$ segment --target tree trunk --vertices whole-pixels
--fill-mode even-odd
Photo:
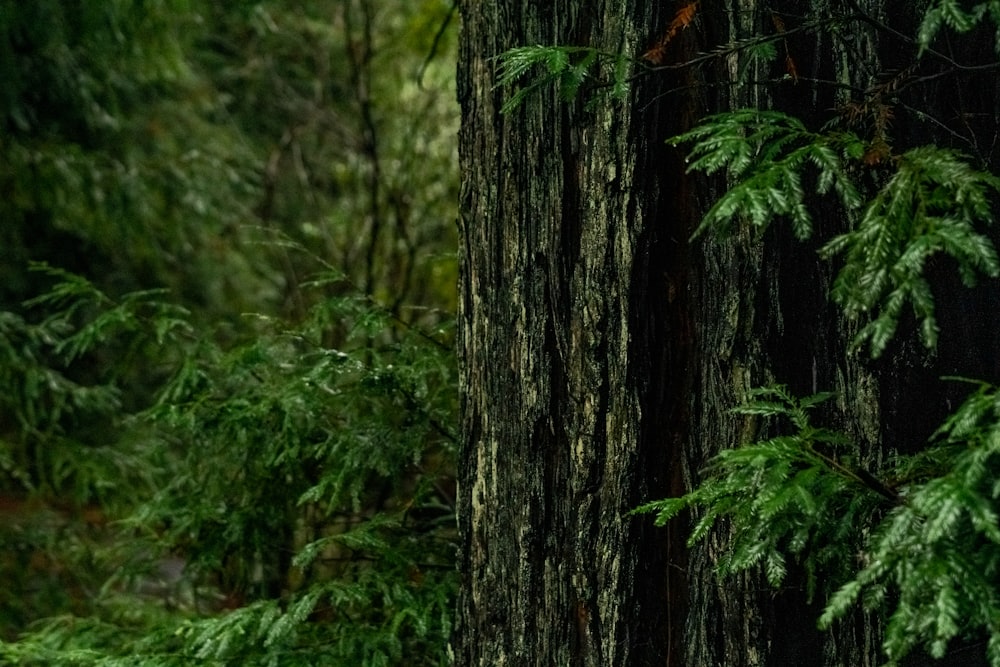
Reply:
[[[463,115],[459,149],[462,174],[460,339],[463,439],[460,466],[461,587],[455,648],[457,665],[717,666],[879,665],[880,623],[860,613],[823,634],[814,629],[823,601],[808,602],[796,574],[777,592],[757,573],[720,583],[712,571],[724,546],[723,533],[687,551],[683,522],[660,529],[626,513],[642,502],[685,492],[714,453],[758,436],[759,424],[729,411],[755,386],[781,381],[798,394],[838,390],[838,405],[823,416],[855,438],[861,460],[875,467],[885,451],[923,444],[946,408],[917,409],[938,376],[983,362],[969,348],[988,352],[996,375],[996,342],[966,333],[931,364],[906,331],[888,358],[876,363],[846,352],[854,331],[827,298],[835,267],[815,256],[815,248],[847,224],[835,210],[818,201],[815,243],[798,244],[780,223],[763,236],[746,230],[689,243],[691,232],[724,183],[686,175],[683,154],[663,143],[708,113],[745,106],[774,107],[800,116],[817,129],[834,110],[884,82],[884,70],[908,67],[902,44],[877,26],[892,19],[900,32],[912,35],[917,19],[909,3],[800,1],[780,15],[754,0],[699,3],[695,20],[668,43],[666,64],[682,63],[721,44],[848,13],[869,12],[867,19],[789,35],[776,62],[754,64],[740,51],[696,67],[669,69],[639,79],[627,99],[586,105],[586,96],[564,103],[552,89],[533,94],[511,115],[498,111],[510,92],[496,87],[496,56],[511,48],[533,44],[590,46],[637,56],[658,42],[678,7],[659,1],[500,0],[464,3],[458,82]],[[908,126],[898,132],[910,143],[925,130]],[[978,294],[975,308],[991,298]]]
[[[727,238],[709,234],[690,245],[691,269],[686,278],[693,296],[686,304],[697,344],[689,366],[694,378],[688,401],[691,419],[683,457],[687,489],[700,482],[700,471],[720,449],[751,441],[762,435],[757,419],[732,413],[731,408],[745,401],[751,388],[778,382],[801,396],[833,389],[841,394],[842,428],[856,438],[861,452],[878,452],[879,410],[872,374],[861,359],[844,354],[853,332],[846,329],[827,295],[833,278],[830,266],[815,255],[821,242],[797,243],[781,220],[764,235],[743,225]],[[683,665],[690,667],[741,667],[802,665],[863,666],[878,664],[878,623],[862,614],[823,635],[814,627],[823,607],[806,599],[803,577],[792,571],[781,590],[774,590],[759,571],[719,582],[714,570],[725,549],[726,535],[722,529],[689,551],[687,562],[688,608]],[[871,83],[850,81],[854,71],[831,71],[843,56],[841,43],[799,37],[779,44],[793,64],[780,57],[777,63],[749,61],[740,51],[715,61],[698,82],[706,93],[708,113],[747,107],[782,109],[817,127],[830,118],[831,109],[847,101],[841,89],[780,80],[791,66],[803,77],[856,83],[863,88]],[[738,1],[716,4],[703,19],[707,25],[695,50],[708,51],[720,45],[774,32],[775,18],[795,27],[789,14],[774,14],[764,3]],[[689,187],[699,194],[694,206],[703,213],[726,183],[699,181]],[[878,72],[870,28],[853,33],[859,50]],[[824,18],[827,2],[797,2],[798,20]],[[842,222],[814,212],[819,235],[844,231]]]
[[[676,157],[668,156],[664,141],[674,126],[654,88],[641,87],[629,101],[604,102],[588,110],[583,99],[563,103],[552,89],[535,95],[509,116],[498,112],[508,92],[496,88],[496,56],[511,47],[535,44],[587,44],[614,52],[640,53],[665,19],[660,3],[516,1],[469,3],[464,7],[458,93],[463,109],[460,158],[463,174],[461,335],[464,446],[460,474],[461,583],[457,659],[460,665],[664,665],[670,652],[667,533],[626,513],[644,500],[667,495],[679,446],[667,429],[684,407],[671,395],[675,352],[688,334],[670,332],[669,309],[673,268],[665,260],[684,241],[690,221],[673,218],[675,187],[663,174],[678,167]]]
[[[958,284],[953,270],[936,267],[934,280],[943,340],[935,355],[928,354],[917,339],[915,321],[905,320],[889,352],[878,362],[848,351],[858,326],[847,324],[828,296],[836,267],[815,254],[821,243],[849,227],[840,210],[813,201],[816,241],[797,243],[781,220],[762,237],[743,229],[731,238],[706,237],[692,246],[690,316],[697,343],[691,366],[696,378],[690,401],[691,427],[685,450],[686,480],[694,485],[705,462],[723,446],[734,446],[758,436],[755,421],[726,411],[744,400],[747,389],[772,382],[785,383],[800,396],[830,389],[839,393],[835,409],[820,416],[852,437],[860,463],[874,471],[887,453],[921,449],[949,410],[961,400],[963,388],[941,383],[942,375],[965,375],[997,381],[997,339],[983,330],[997,328],[998,312],[984,304],[1000,302],[996,284],[971,292]],[[706,29],[700,49],[709,50],[719,43],[773,32],[776,16],[788,29],[804,21],[863,15],[837,27],[791,37],[778,45],[783,54],[769,72],[759,67],[748,79],[769,82],[769,86],[717,89],[708,106],[715,111],[748,106],[786,110],[816,129],[852,101],[889,105],[894,115],[889,137],[898,152],[929,142],[966,151],[996,135],[998,97],[995,78],[986,76],[974,83],[955,77],[941,78],[943,90],[927,91],[916,85],[898,96],[874,92],[912,84],[919,76],[949,68],[934,60],[915,69],[915,44],[899,36],[915,35],[921,16],[912,3],[867,0],[839,3],[810,0],[777,15],[758,3],[729,3],[705,24],[725,25],[725,16],[734,16],[725,40]],[[689,552],[687,585],[690,590],[684,666],[880,665],[881,619],[860,612],[838,623],[830,633],[818,634],[814,626],[824,600],[807,603],[803,588],[792,575],[782,591],[772,591],[762,576],[749,575],[720,584],[712,571],[724,546],[724,535],[718,535]],[[912,111],[916,108],[936,119],[960,116],[992,119],[982,125],[966,124],[960,136]],[[951,55],[966,64],[992,47],[979,36],[955,47]],[[736,56],[718,64],[705,83],[727,81],[727,74],[748,66]],[[955,646],[949,664],[982,665],[982,651]],[[690,189],[703,194],[697,206],[705,211],[717,189],[700,183]],[[925,656],[913,655],[907,665],[930,664]],[[986,90],[994,96],[969,95],[970,90]]]

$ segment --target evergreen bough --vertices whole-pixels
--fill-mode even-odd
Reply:
[[[798,399],[780,385],[758,389],[736,413],[789,423],[793,432],[722,451],[705,471],[705,478],[688,495],[644,504],[636,512],[655,512],[660,526],[687,508],[696,516],[689,543],[704,539],[720,519],[726,519],[732,537],[718,568],[723,575],[759,567],[774,586],[786,576],[786,557],[794,557],[804,568],[810,598],[825,580],[826,607],[818,623],[825,628],[859,604],[887,616],[883,648],[892,666],[919,645],[935,658],[944,657],[952,640],[987,637],[985,652],[992,666],[1000,667],[1000,462],[1000,389],[980,382],[975,392],[942,424],[922,453],[892,456],[876,474],[856,466],[862,456],[842,434],[812,425],[808,412],[831,396],[827,393]],[[951,257],[965,286],[973,286],[980,274],[996,279],[1000,272],[997,250],[981,229],[991,224],[1000,178],[974,167],[964,154],[933,146],[917,147],[891,159],[893,170],[868,203],[863,205],[852,175],[864,149],[860,138],[846,131],[811,133],[797,120],[777,112],[745,110],[711,117],[673,142],[693,142],[689,169],[725,173],[732,184],[705,216],[697,235],[711,229],[724,232],[740,221],[762,230],[779,218],[789,220],[796,237],[806,239],[814,233],[806,204],[805,168],[816,195],[836,194],[853,228],[823,245],[822,256],[844,258],[831,293],[848,319],[867,318],[853,344],[867,344],[873,358],[882,354],[893,338],[907,303],[919,321],[922,341],[931,350],[939,338],[931,285],[925,271],[936,253]]]
[[[924,274],[929,259],[940,252],[954,259],[964,285],[973,286],[979,273],[994,278],[1000,275],[1000,262],[993,244],[978,228],[993,223],[991,195],[1000,189],[1000,178],[971,166],[968,157],[949,149],[926,145],[908,151],[894,159],[895,172],[866,205],[850,175],[863,156],[865,144],[859,136],[847,131],[809,132],[799,120],[781,112],[747,109],[709,117],[692,130],[671,140],[673,144],[692,143],[688,168],[709,174],[724,171],[733,184],[705,214],[696,236],[710,228],[726,233],[736,221],[745,220],[762,231],[776,219],[788,219],[797,238],[804,241],[814,233],[805,197],[835,192],[848,218],[857,218],[855,228],[830,240],[820,251],[824,257],[845,256],[831,295],[849,319],[868,318],[855,340],[855,347],[868,343],[873,356],[878,357],[892,338],[907,303],[920,322],[922,338],[928,349],[936,346],[938,330],[931,287]],[[805,191],[802,171],[812,168],[813,194]]]
[[[844,435],[811,425],[807,413],[830,394],[797,399],[780,386],[755,390],[750,401],[735,410],[741,414],[787,419],[795,433],[723,450],[706,470],[702,484],[683,497],[652,502],[635,509],[636,513],[654,512],[659,526],[690,508],[697,516],[688,541],[692,545],[707,536],[719,519],[726,518],[733,535],[718,570],[724,575],[760,566],[772,585],[781,585],[786,573],[786,556],[793,555],[806,571],[809,597],[819,590],[828,597],[818,625],[825,629],[858,605],[888,615],[883,646],[891,666],[920,645],[933,657],[943,657],[951,640],[987,636],[986,653],[991,665],[1000,665],[1000,480],[1000,389],[978,382],[975,392],[939,427],[927,449],[914,456],[894,458],[881,472],[880,478],[895,481],[888,485],[853,463],[857,454]],[[817,587],[817,581],[840,582],[833,586]],[[877,518],[874,530],[865,531],[873,516]]]
[[[717,565],[722,576],[757,567],[775,587],[786,578],[786,558],[793,556],[805,572],[809,598],[820,592],[827,602],[818,624],[825,629],[859,605],[887,617],[883,647],[891,666],[920,646],[934,658],[944,658],[952,641],[985,638],[985,655],[992,666],[1000,665],[1000,483],[1000,388],[976,381],[976,390],[936,431],[925,449],[913,456],[894,455],[874,474],[856,465],[863,455],[843,434],[813,425],[808,414],[831,394],[797,398],[781,385],[754,390],[736,413],[768,420],[767,429],[792,432],[722,450],[705,470],[703,480],[686,495],[645,504],[634,511],[655,513],[658,526],[689,509],[695,517],[688,544],[704,539],[724,518],[730,544]],[[834,193],[851,228],[823,244],[820,256],[844,261],[830,293],[847,318],[864,320],[853,346],[867,345],[873,358],[881,355],[893,339],[907,304],[919,322],[921,338],[928,349],[936,347],[939,331],[927,266],[934,255],[950,256],[963,284],[971,288],[982,274],[995,279],[1000,273],[997,251],[983,229],[992,224],[1000,180],[957,151],[935,146],[920,146],[898,155],[869,156],[870,146],[854,133],[841,130],[809,131],[799,120],[779,112],[750,109],[712,116],[671,142],[690,144],[689,170],[725,174],[729,186],[704,216],[695,236],[711,230],[724,233],[740,222],[762,231],[776,220],[788,220],[797,239],[809,239],[814,231],[806,202]],[[987,18],[998,26],[996,44],[1000,53],[1000,2],[983,2],[966,9],[954,0],[940,0],[927,12],[917,38],[923,52],[928,49],[942,25],[966,33]],[[888,157],[890,172],[865,204],[856,178],[862,167]]]
[[[48,315],[38,323],[0,311],[0,376],[13,391],[0,395],[0,405],[17,423],[0,450],[4,478],[21,486],[9,491],[37,498],[73,498],[81,507],[98,503],[117,520],[114,527],[92,536],[67,524],[53,536],[51,520],[36,536],[23,525],[0,539],[27,541],[29,553],[50,553],[88,573],[88,607],[37,622],[15,642],[0,643],[0,662],[27,665],[337,665],[446,665],[454,595],[454,510],[440,484],[452,471],[456,435],[451,430],[457,401],[448,325],[427,333],[400,324],[367,298],[355,295],[319,300],[305,323],[293,326],[279,319],[259,317],[255,339],[226,348],[197,336],[185,310],[170,304],[159,289],[112,298],[86,280],[61,270],[39,266],[54,282],[49,292],[28,302]],[[124,412],[124,373],[137,366],[155,370],[161,384],[149,407]],[[159,561],[182,557],[185,571],[169,590],[149,593]],[[73,378],[73,364],[104,355],[121,358],[118,366],[103,364],[107,375],[89,383]],[[352,331],[343,350],[325,345],[324,332],[347,323]],[[71,439],[81,424],[103,420],[100,443]],[[317,278],[314,289],[343,280],[335,275]]]

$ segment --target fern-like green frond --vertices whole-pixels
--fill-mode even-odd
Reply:
[[[892,666],[920,646],[933,657],[944,657],[954,639],[981,636],[988,638],[985,651],[991,665],[998,665],[1000,602],[1000,438],[1000,388],[984,383],[974,383],[975,389],[959,409],[940,426],[928,448],[913,457],[898,457],[887,466],[886,478],[897,480],[894,490],[844,461],[842,435],[810,424],[809,411],[831,396],[825,393],[798,400],[783,386],[759,388],[739,413],[788,420],[794,432],[722,451],[705,471],[703,482],[685,496],[646,504],[634,512],[658,512],[658,525],[689,508],[695,516],[688,541],[701,541],[725,518],[727,547],[717,566],[722,575],[758,567],[772,585],[782,584],[790,556],[805,568],[809,594],[817,590],[819,573],[829,595],[819,625],[825,629],[859,605],[887,617],[883,649]]]
[[[833,396],[827,392],[799,400],[781,385],[753,390],[750,401],[735,410],[746,415],[780,418],[791,423],[796,432],[721,451],[710,463],[701,484],[685,496],[652,502],[636,509],[635,513],[656,512],[658,526],[690,508],[696,517],[688,539],[691,545],[705,538],[723,517],[730,528],[728,550],[717,566],[722,575],[760,566],[772,585],[781,584],[787,569],[787,556],[795,556],[807,569],[809,591],[816,590],[816,575],[831,568],[837,571],[853,559],[852,545],[858,544],[863,515],[880,502],[880,492],[849,466],[839,461],[849,442],[842,434],[811,425],[808,412]],[[829,531],[847,530],[829,539]]]
[[[894,335],[905,305],[909,303],[921,326],[922,339],[929,349],[935,346],[938,332],[931,287],[923,275],[928,261],[934,254],[943,253],[955,259],[963,281],[968,285],[973,285],[978,273],[993,277],[1000,275],[1000,261],[993,243],[976,229],[977,225],[992,223],[991,197],[1000,187],[1000,179],[972,167],[964,156],[954,151],[933,147],[921,147],[907,152],[899,158],[896,172],[867,207],[856,228],[831,240],[822,250],[825,256],[844,254],[845,263],[834,284],[832,296],[850,318],[874,315],[856,337],[855,347],[868,342],[873,356],[879,356]]]
[[[728,231],[734,219],[745,218],[757,228],[765,228],[774,218],[788,218],[798,239],[808,238],[812,232],[812,219],[805,205],[806,189],[802,183],[802,173],[807,164],[817,171],[815,189],[820,195],[834,190],[846,208],[853,209],[860,205],[862,199],[847,174],[845,163],[856,158],[861,140],[853,134],[840,132],[819,134],[808,131],[798,118],[778,112],[749,109],[710,116],[695,128],[669,140],[674,146],[683,143],[693,144],[688,156],[688,170],[710,174],[724,170],[733,184],[706,213],[694,236],[710,228]]]
[[[888,611],[884,648],[892,666],[919,645],[934,657],[943,658],[952,639],[979,635],[989,637],[986,653],[992,666],[1000,664],[995,648],[1000,642],[1000,556],[1000,488],[995,481],[1000,475],[1000,390],[979,382],[978,387],[936,433],[930,448],[913,457],[899,459],[894,477],[909,480],[900,491],[901,502],[894,506],[873,534],[865,549],[867,564],[829,599],[819,624],[825,628],[859,602],[870,609]],[[892,599],[892,606],[886,609],[886,600]]]
[[[928,49],[943,25],[958,33],[966,33],[978,26],[987,15],[997,28],[995,46],[996,52],[1000,55],[1000,1],[992,0],[975,4],[971,7],[967,8],[957,0],[938,0],[936,4],[926,12],[917,35],[917,39],[922,52]]]
[[[516,89],[502,106],[501,113],[509,113],[521,106],[528,97],[548,86],[555,86],[562,101],[569,101],[577,97],[586,81],[601,74],[610,77],[610,81],[603,82],[600,89],[615,99],[622,99],[629,90],[629,75],[634,61],[622,53],[610,53],[590,47],[568,46],[546,46],[538,45],[518,47],[508,50],[496,57],[499,64],[496,87],[515,87],[531,72],[539,71],[528,83]]]

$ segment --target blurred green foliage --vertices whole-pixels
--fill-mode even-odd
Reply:
[[[191,3],[182,0],[0,1],[0,217],[0,550],[0,572],[8,584],[0,595],[0,661],[16,664],[428,665],[445,663],[454,588],[453,475],[457,402],[451,321],[455,298],[456,108],[452,86],[453,34],[437,32],[453,9],[443,0],[406,3],[355,1]]]

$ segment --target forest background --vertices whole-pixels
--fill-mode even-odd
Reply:
[[[455,591],[453,481],[457,402],[452,327],[456,285],[457,109],[454,90],[454,27],[451,2],[247,2],[3,0],[0,11],[0,510],[0,661],[6,664],[239,664],[324,665],[441,664],[445,659]]]
[[[748,74],[777,67],[785,85],[801,77],[779,15],[750,2],[750,29],[695,53],[677,35],[690,38],[699,11],[706,25],[735,29],[725,7],[680,2],[664,36],[638,60],[626,52],[521,39],[508,51],[491,47],[534,26],[534,16],[503,15],[504,6],[469,3],[459,84],[465,86],[462,135],[478,140],[499,128],[526,141],[466,141],[466,167],[515,157],[501,172],[467,169],[458,239],[454,4],[443,0],[186,3],[184,0],[0,1],[0,662],[28,665],[603,664],[602,655],[679,653],[693,664],[711,660],[718,643],[726,664],[788,664],[768,633],[788,629],[760,611],[778,602],[752,599],[753,579],[796,594],[822,595],[825,626],[860,606],[858,637],[829,636],[858,655],[871,655],[878,641],[891,661],[922,643],[930,657],[971,649],[1000,666],[1000,396],[989,378],[910,453],[884,437],[894,426],[877,415],[865,419],[856,454],[843,433],[814,428],[807,414],[836,393],[798,397],[781,385],[752,389],[741,381],[705,405],[704,419],[681,444],[705,447],[686,462],[676,498],[646,503],[661,524],[678,517],[693,528],[684,594],[662,593],[684,543],[629,512],[664,485],[663,435],[636,418],[604,432],[622,462],[656,451],[642,471],[591,486],[586,465],[562,478],[555,462],[569,451],[551,427],[519,439],[519,390],[531,398],[557,374],[545,364],[497,364],[497,349],[517,350],[553,309],[503,331],[482,324],[554,295],[543,290],[518,292],[546,248],[531,247],[530,266],[505,265],[504,247],[573,209],[556,172],[526,161],[572,115],[616,112],[654,74],[697,64],[750,63],[732,82],[723,73],[715,82],[740,83]],[[942,372],[924,363],[938,336],[931,282],[948,287],[931,255],[952,255],[963,288],[1000,273],[993,241],[975,228],[992,221],[1000,181],[989,170],[997,143],[995,96],[983,95],[984,112],[963,114],[975,160],[949,147],[961,134],[938,122],[932,145],[903,150],[889,142],[897,120],[883,97],[899,94],[897,81],[866,87],[866,106],[843,105],[819,133],[765,105],[703,119],[654,143],[679,161],[678,143],[691,146],[689,170],[714,175],[697,206],[679,196],[657,200],[657,185],[686,183],[683,171],[582,199],[599,204],[632,195],[652,212],[663,202],[683,202],[705,244],[675,247],[761,253],[772,217],[791,221],[793,236],[806,240],[814,231],[799,172],[813,164],[824,216],[833,192],[846,212],[839,224],[859,222],[824,246],[824,254],[847,255],[830,296],[845,312],[834,339],[849,332],[874,363],[901,326],[910,346],[891,366],[874,367],[871,383]],[[990,77],[995,72],[1000,3],[928,2],[901,14],[920,34],[902,38],[919,57],[945,28],[975,37],[955,44],[989,60],[969,66],[933,50],[939,69],[914,82],[952,81],[955,71]],[[994,362],[995,291],[948,301],[947,313],[988,341],[962,351],[974,372]],[[453,313],[462,247],[465,400],[460,435]],[[852,13],[808,24],[850,45],[840,22],[858,21],[897,40],[902,35],[851,2]],[[598,281],[582,309],[566,300],[568,320],[619,306]],[[581,401],[555,387],[549,423],[572,426]],[[581,216],[603,236],[646,224],[643,217]],[[658,366],[616,379],[593,373],[602,396],[633,381],[655,386]],[[677,311],[710,335],[719,319],[687,295]],[[641,343],[670,354],[671,328],[646,328]],[[863,410],[864,381],[845,382],[837,400]],[[507,203],[527,203],[541,184],[550,214],[532,205],[513,219]],[[622,248],[621,266],[631,266],[641,251],[605,242],[586,261]],[[456,532],[456,456],[468,503]],[[728,603],[714,575],[721,569],[740,578]],[[586,481],[581,498],[561,505],[561,483]],[[484,444],[503,444],[505,472],[495,459],[482,469]],[[525,350],[562,359],[558,336]],[[616,593],[593,564],[610,564],[624,587]],[[668,310],[639,290],[636,313]],[[738,307],[754,300],[729,284],[719,288]],[[669,617],[691,592],[688,627]],[[616,565],[644,561],[655,582]],[[805,569],[806,584],[788,587],[788,566]],[[707,436],[745,419],[738,438]],[[789,420],[797,432],[768,438],[774,424]],[[552,518],[596,516],[549,531]],[[718,554],[698,542],[731,534]],[[595,155],[619,159],[609,146],[585,144]],[[745,348],[755,367],[766,363],[755,343]],[[524,188],[495,184],[509,177],[530,179]],[[665,64],[670,47],[687,54],[675,65]],[[552,567],[577,559],[573,578]],[[648,136],[603,131],[600,140]],[[892,404],[904,393],[893,388],[878,399]],[[811,359],[813,391],[824,366]],[[604,465],[584,446],[582,464]],[[769,263],[788,249],[767,245]]]

